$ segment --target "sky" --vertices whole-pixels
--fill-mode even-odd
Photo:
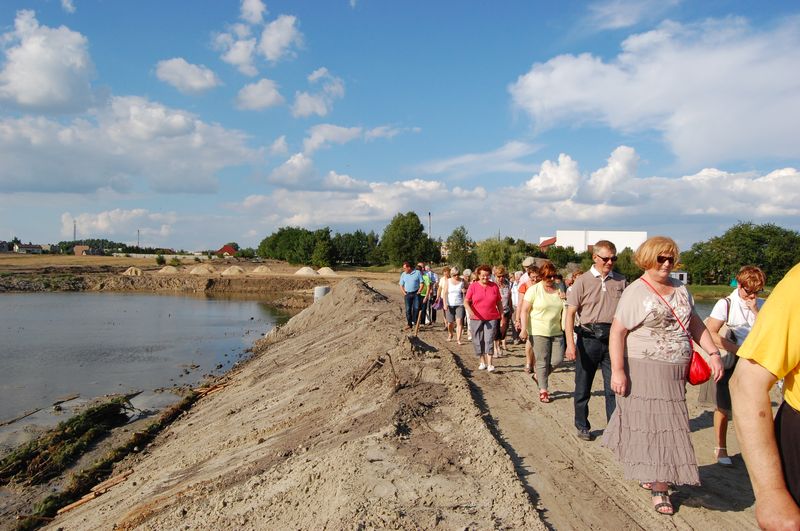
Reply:
[[[230,241],[253,247],[280,227],[329,228],[334,232],[382,231],[396,214],[415,211],[433,238],[445,238],[461,224],[475,240],[501,235],[536,242],[561,230],[640,230],[674,237],[682,248],[721,234],[736,222],[772,223],[800,231],[800,4],[795,1],[674,0],[512,1],[501,2],[336,0],[312,1],[211,0],[5,0],[0,3],[0,239],[49,244],[77,236],[184,250],[215,249]]]

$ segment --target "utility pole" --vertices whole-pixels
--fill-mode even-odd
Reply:
[[[140,229],[137,229],[137,249],[141,248],[140,247]]]
[[[429,222],[429,226],[428,231],[429,237],[433,238],[432,237],[431,224],[431,212],[428,212]]]
[[[76,221],[77,220],[73,219],[73,242],[76,242],[77,238],[76,237]]]

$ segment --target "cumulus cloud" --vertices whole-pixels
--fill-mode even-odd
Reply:
[[[656,19],[675,6],[680,4],[681,0],[604,0],[592,3],[588,6],[589,16],[588,22],[593,26],[605,30],[611,30],[631,27],[645,20],[652,20]]]
[[[667,21],[652,31],[631,36],[622,43],[622,52],[610,62],[589,54],[558,56],[544,63],[538,63],[508,87],[514,104],[533,118],[538,130],[569,124],[597,123],[628,133],[650,130],[660,133],[684,167],[702,167],[730,161],[776,158],[795,158],[800,156],[800,146],[793,138],[800,115],[800,82],[794,73],[800,63],[800,17],[794,17],[767,31],[755,31],[742,19],[708,20],[691,26]]]
[[[345,90],[343,79],[332,75],[324,66],[311,73],[308,77],[309,83],[321,85],[321,91],[313,94],[306,92],[297,92],[295,95],[295,101],[292,107],[292,114],[297,117],[307,117],[313,114],[320,116],[325,116],[331,111],[335,100],[344,98]]]
[[[365,140],[370,141],[382,138],[388,138],[390,139],[398,135],[406,132],[419,133],[422,129],[418,127],[407,127],[403,128],[386,125],[375,127],[365,132]]]
[[[224,168],[257,162],[262,156],[261,152],[247,147],[247,138],[244,133],[204,122],[188,112],[167,107],[140,97],[112,97],[106,106],[96,109],[89,118],[78,118],[66,123],[40,117],[0,118],[0,192],[55,192],[88,193],[108,189],[124,192],[144,186],[159,192],[209,193],[217,188],[217,173]]]
[[[353,178],[345,174],[339,174],[334,171],[330,171],[323,180],[324,189],[333,190],[337,189],[342,190],[363,190],[368,189],[369,185],[366,181],[361,181]]]
[[[159,80],[164,81],[183,93],[198,93],[215,87],[221,84],[220,80],[213,71],[203,65],[196,65],[188,63],[184,58],[173,58],[171,59],[159,61],[156,68],[156,74]]]
[[[263,15],[267,13],[266,5],[260,0],[242,0],[240,13],[240,17],[248,23],[254,25],[261,24],[263,20]]]
[[[577,163],[568,155],[561,153],[556,164],[548,160],[543,162],[538,173],[534,175],[524,184],[524,188],[539,200],[562,200],[572,197],[576,191],[580,180],[580,174]]]
[[[254,63],[254,54],[257,42],[256,38],[247,38],[249,35],[249,29],[243,25],[238,25],[229,33],[220,33],[215,36],[213,40],[213,47],[217,50],[222,52],[221,59],[225,62],[234,66],[243,74],[252,77],[259,73]]]
[[[622,204],[633,204],[638,198],[629,185],[636,176],[639,157],[633,148],[626,146],[619,146],[612,153],[608,160],[608,165],[592,173],[587,182],[587,186],[581,188],[579,195],[584,203],[597,201],[615,205]]]
[[[61,0],[61,4],[62,8],[65,12],[70,13],[70,14],[75,13],[76,9],[73,0]]]
[[[288,146],[285,135],[280,135],[271,145],[269,149],[270,154],[275,155],[283,155],[288,153]]]
[[[62,237],[71,237],[73,233],[73,221],[78,236],[83,238],[90,237],[96,238],[121,235],[126,236],[135,235],[138,229],[143,237],[156,236],[162,238],[171,235],[173,225],[178,218],[174,212],[164,213],[154,213],[142,208],[128,210],[116,209],[94,213],[83,213],[75,215],[65,211],[61,216],[61,227],[60,232]]]
[[[359,127],[344,127],[331,124],[318,124],[309,129],[309,135],[303,140],[304,152],[307,156],[315,151],[332,143],[339,144],[345,144],[360,137],[363,129]]]
[[[281,95],[275,82],[265,78],[255,83],[247,85],[238,92],[236,104],[237,108],[244,110],[260,110],[282,104],[285,100]]]
[[[478,153],[470,153],[446,159],[436,160],[421,164],[416,167],[416,171],[425,174],[445,174],[452,178],[463,178],[476,175],[496,173],[524,173],[532,171],[536,166],[519,161],[540,149],[534,145],[518,141],[510,141],[499,148],[490,152]]]
[[[88,51],[88,41],[84,36],[65,27],[51,28],[39,24],[33,11],[23,10],[17,12],[13,30],[0,36],[0,41],[8,44],[4,51],[5,63],[0,74],[0,102],[28,111],[59,112],[75,112],[85,110],[92,104],[93,97],[90,81],[95,71]]]
[[[271,172],[268,180],[273,183],[282,185],[291,188],[300,188],[307,184],[307,182],[315,177],[315,170],[313,160],[302,153],[296,153]]]
[[[280,15],[276,19],[265,26],[262,32],[258,46],[258,51],[268,60],[274,63],[284,58],[293,57],[295,53],[295,48],[302,46],[303,42],[303,36],[297,27],[297,18],[290,15]]]

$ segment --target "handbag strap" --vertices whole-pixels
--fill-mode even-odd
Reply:
[[[661,300],[671,311],[676,320],[686,334],[690,342],[690,345],[693,351],[694,349],[694,343],[692,337],[675,312],[673,308],[653,286],[646,280],[642,277],[639,277]]]

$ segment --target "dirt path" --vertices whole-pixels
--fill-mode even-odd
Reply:
[[[732,426],[729,435],[728,447],[735,465],[728,469],[717,465],[713,455],[712,416],[697,404],[697,388],[690,387],[688,399],[693,441],[700,465],[701,487],[681,487],[671,495],[677,512],[671,519],[657,514],[652,508],[648,493],[632,481],[624,480],[620,467],[609,450],[601,447],[599,439],[605,426],[601,374],[597,375],[590,404],[590,419],[595,439],[590,442],[578,440],[573,423],[574,366],[567,362],[550,377],[551,404],[543,404],[538,401],[536,384],[523,370],[525,357],[522,345],[512,347],[510,355],[496,360],[497,371],[492,374],[477,370],[477,362],[471,346],[447,342],[442,322],[433,327],[424,327],[419,334],[421,340],[441,352],[453,355],[469,382],[475,401],[484,412],[494,435],[512,459],[518,474],[546,525],[556,529],[755,529],[754,498]],[[399,295],[388,285],[379,285],[398,304],[402,304]]]

